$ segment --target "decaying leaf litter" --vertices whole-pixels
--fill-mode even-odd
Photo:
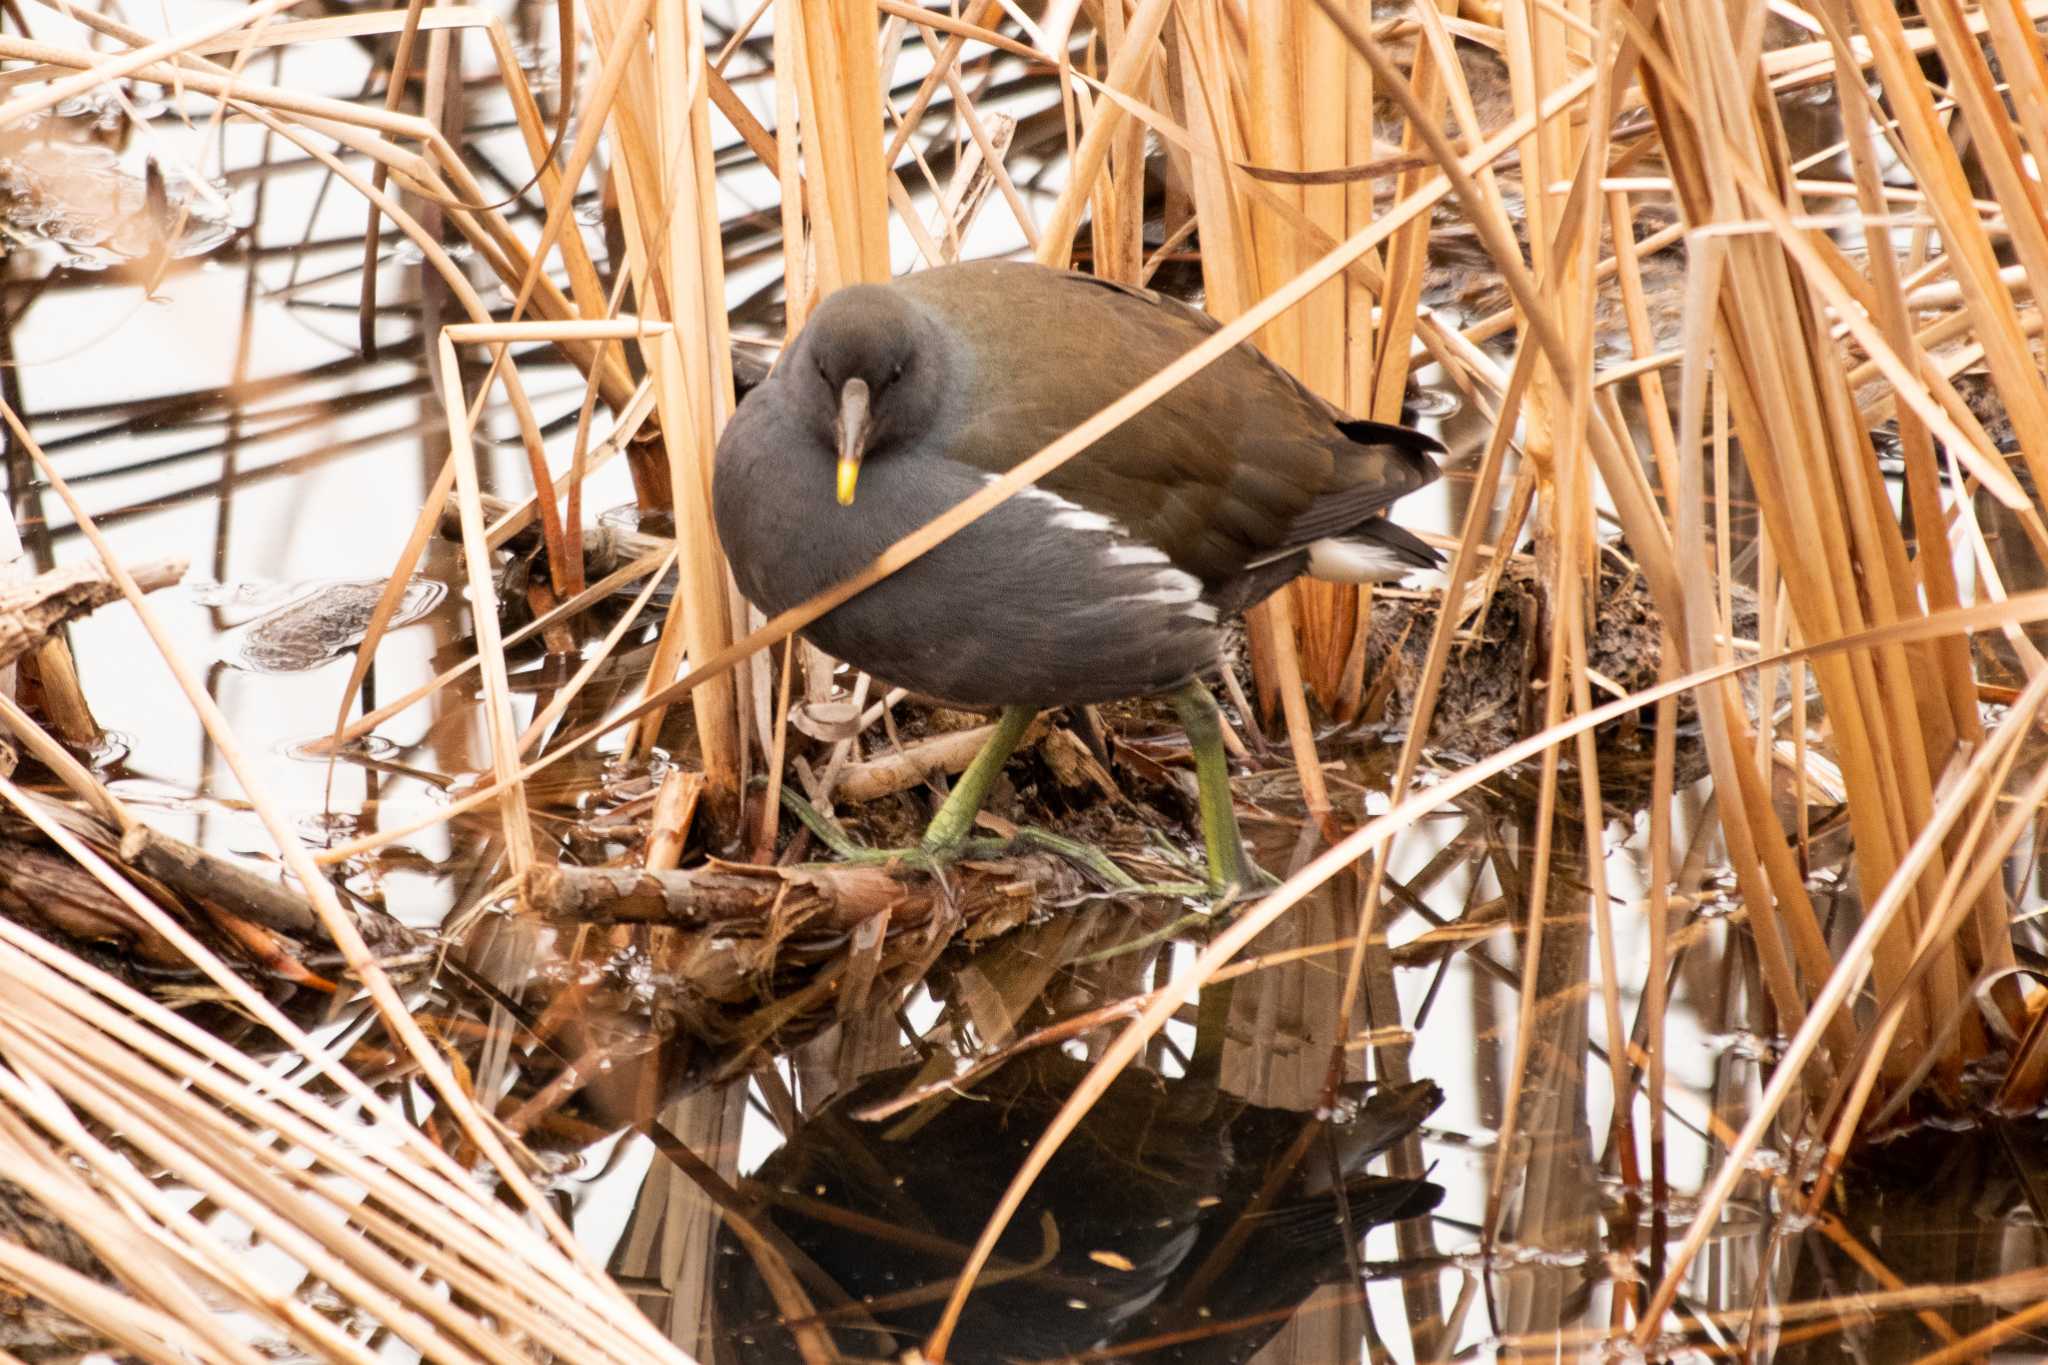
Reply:
[[[382,1332],[431,1357],[719,1355],[705,1201],[765,1228],[737,1166],[750,1124],[794,1131],[872,1068],[1071,1046],[1106,1067],[1207,1077],[1253,1104],[1314,1110],[1338,1084],[1436,1079],[1449,1105],[1388,1156],[1396,1180],[1436,1159],[1449,1202],[1366,1242],[1261,1359],[1575,1351],[1628,1335],[1663,1348],[1966,1359],[2027,1338],[2041,1219],[2026,1129],[2043,1078],[2032,955],[2037,484],[2040,20],[2024,3],[1463,6],[1401,10],[1149,2],[944,13],[899,5],[581,6],[579,62],[560,65],[554,15],[430,11],[295,21],[276,4],[149,38],[91,14],[103,50],[33,22],[0,124],[140,187],[141,214],[81,262],[75,214],[44,212],[48,181],[10,178],[9,488],[35,567],[213,551],[210,579],[388,580],[382,603],[319,595],[261,639],[368,640],[283,708],[222,665],[238,599],[135,598],[25,656],[6,853],[50,878],[10,903],[6,1177],[46,1214],[57,1199],[90,1255],[24,1231],[6,1261],[43,1342],[245,1358],[224,1303],[304,1354],[361,1356]],[[880,846],[921,824],[929,768],[976,726],[749,629],[705,535],[704,473],[732,392],[826,288],[913,265],[1009,248],[1192,294],[1348,410],[1378,418],[1454,402],[1448,584],[1372,599],[1309,586],[1247,622],[1235,703],[1240,813],[1284,888],[1221,925],[1182,897],[1132,894],[1032,852],[962,868],[950,886],[872,869],[748,870],[826,851],[781,791]],[[1185,879],[1191,805],[1171,720],[1144,704],[1048,719],[995,810],[1087,840],[1140,883]],[[1931,1115],[1971,1117],[2017,1178],[1956,1195],[2008,1237],[1909,1253],[1882,1221],[1885,1159],[1817,1183],[1868,1138]],[[242,273],[242,322],[228,353],[111,393],[74,316],[115,340],[224,290],[193,263],[226,202],[242,232],[209,259]],[[379,558],[247,539],[268,518],[330,540],[342,515]],[[944,1353],[961,1244],[924,1284],[926,1354]],[[624,1234],[578,1244],[605,1175],[638,1189]],[[282,1301],[236,1260],[238,1227],[297,1267]],[[373,247],[291,189],[320,180],[320,204],[377,205]],[[327,348],[295,370],[266,364],[280,318]],[[126,142],[190,118],[175,174]],[[777,1313],[802,1325],[824,1287],[772,1273]],[[344,51],[363,84],[330,88],[296,63]],[[392,629],[426,582],[458,589],[414,631]],[[374,1170],[329,1135],[367,1121],[380,1136]],[[804,1360],[855,1347],[811,1325],[795,1336]],[[489,1205],[456,1188],[481,1163],[510,1202]],[[199,766],[158,739],[206,729]]]

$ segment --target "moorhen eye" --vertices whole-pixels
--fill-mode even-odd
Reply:
[[[810,624],[803,633],[826,652],[899,686],[965,706],[1003,708],[995,735],[954,787],[919,846],[926,863],[958,854],[1004,761],[1039,709],[1170,693],[1195,751],[1211,890],[1228,897],[1257,885],[1238,836],[1217,706],[1199,678],[1214,670],[1226,620],[1304,573],[1356,582],[1398,578],[1441,562],[1432,549],[1384,515],[1396,500],[1438,478],[1439,441],[1405,427],[1350,419],[1248,346],[1234,349],[1030,487]],[[786,491],[817,477],[831,450],[812,447],[832,426],[833,393],[762,386],[741,402],[717,449],[713,498],[718,530],[743,593],[771,617],[868,566],[886,538],[899,538],[977,492],[1207,339],[1214,327],[1201,313],[1155,294],[1086,275],[1019,263],[982,261],[918,271],[885,285],[849,286],[824,299],[805,329],[820,354],[892,337],[920,361],[891,409],[926,425],[893,435],[888,477],[859,494],[866,516],[849,516],[824,499],[794,506]]]

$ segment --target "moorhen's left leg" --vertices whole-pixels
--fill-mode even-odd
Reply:
[[[1010,706],[1003,709],[996,728],[967,769],[962,772],[918,844],[921,852],[941,861],[964,844],[995,782],[1038,711],[1030,706]]]
[[[867,863],[902,862],[932,872],[961,857],[998,851],[1007,841],[970,839],[974,823],[1006,761],[1012,755],[1038,711],[1028,706],[1005,707],[992,734],[957,781],[916,847],[905,849],[868,849],[853,842],[785,784],[781,800],[824,844],[845,861]]]

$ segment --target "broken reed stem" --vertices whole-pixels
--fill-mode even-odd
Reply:
[[[791,26],[807,204],[817,288],[822,294],[849,283],[886,281],[890,276],[886,179],[889,169],[883,162],[883,112],[877,60],[878,13],[874,0],[778,0],[776,26]]]
[[[733,637],[726,573],[711,522],[711,479],[717,437],[733,403],[722,250],[715,215],[702,19],[696,0],[677,6],[654,6],[651,45],[633,20],[644,8],[593,0],[588,9],[602,48],[624,45],[631,53],[620,74],[625,96],[612,104],[609,132],[619,168],[615,177],[639,312],[676,325],[640,344],[654,388],[666,453],[668,493],[675,520],[679,583],[647,674],[646,693],[655,696],[678,674],[683,658],[704,659],[728,647]],[[690,695],[706,785],[705,806],[722,839],[738,831],[741,774],[739,692],[730,678],[721,677]],[[636,751],[651,750],[660,733],[665,711],[658,705],[648,713],[633,737]]]
[[[493,770],[504,793],[499,806],[512,872],[519,875],[532,865],[535,853],[532,828],[526,805],[524,785],[510,779],[518,760],[509,678],[502,642],[496,583],[486,538],[469,405],[462,391],[461,368],[453,338],[445,328],[439,342],[439,370],[461,521],[467,585],[485,689],[485,716],[490,739]]]

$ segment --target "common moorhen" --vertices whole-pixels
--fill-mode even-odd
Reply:
[[[1170,692],[1195,754],[1211,887],[1222,892],[1247,886],[1216,705],[1198,677],[1216,664],[1225,621],[1303,573],[1350,581],[1387,580],[1440,562],[1434,551],[1385,516],[1389,504],[1436,478],[1439,442],[1412,429],[1346,417],[1248,344],[1240,346],[1065,464],[912,563],[813,622],[804,633],[826,652],[906,688],[962,705],[1003,707],[998,729],[926,830],[921,852],[940,859],[963,844],[988,790],[1037,709]],[[715,523],[743,594],[770,615],[802,602],[862,569],[885,548],[1012,468],[1194,347],[1218,325],[1205,314],[1151,292],[1082,274],[1005,261],[926,269],[884,285],[847,286],[828,296],[764,381],[739,405],[716,451]]]

